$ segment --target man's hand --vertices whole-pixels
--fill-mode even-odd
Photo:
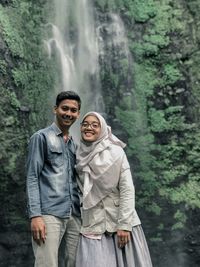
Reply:
[[[118,243],[118,247],[121,248],[123,248],[130,240],[130,232],[128,231],[121,230],[117,230]]]
[[[44,221],[42,217],[33,217],[31,220],[31,230],[34,241],[40,246],[42,241],[44,243],[45,243],[46,235],[46,227]]]

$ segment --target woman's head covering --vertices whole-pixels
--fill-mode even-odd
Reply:
[[[101,128],[99,137],[96,141],[92,142],[85,142],[81,137],[80,145],[77,151],[77,162],[76,169],[79,175],[83,180],[84,185],[83,192],[83,207],[87,209],[94,206],[109,193],[112,188],[117,185],[119,178],[115,173],[120,172],[120,166],[119,162],[122,158],[124,154],[123,149],[121,149],[125,147],[125,144],[112,134],[110,125],[109,127],[105,120],[99,113],[95,112],[89,112],[83,117],[82,122],[89,116],[95,116],[99,120]],[[113,149],[110,148],[114,145],[117,146],[120,153],[113,153]]]

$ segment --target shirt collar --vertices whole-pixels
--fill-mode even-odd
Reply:
[[[56,135],[62,135],[62,131],[60,129],[56,124],[54,121],[51,126],[53,129]],[[68,140],[72,140],[72,136],[69,135],[69,136]]]

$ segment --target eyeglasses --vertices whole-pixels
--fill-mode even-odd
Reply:
[[[94,130],[99,128],[100,124],[97,122],[95,122],[89,123],[85,121],[86,122],[82,122],[81,125],[83,128],[88,128],[90,126],[93,130],[94,128]]]

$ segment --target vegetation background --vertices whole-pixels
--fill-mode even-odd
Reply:
[[[200,182],[200,71],[200,0],[93,0],[95,7],[99,14],[104,14],[110,10],[118,12],[125,25],[129,47],[133,60],[130,68],[125,60],[115,57],[114,52],[110,51],[111,62],[101,62],[100,75],[106,115],[116,134],[127,142],[127,153],[132,167],[136,190],[136,204],[148,242],[155,267],[200,267]],[[38,129],[47,125],[52,119],[50,111],[54,95],[55,73],[56,66],[48,58],[43,45],[43,40],[46,33],[45,28],[51,10],[50,1],[40,0],[0,0],[0,140],[1,144],[0,155],[0,226],[0,266],[19,267],[32,266],[33,260],[30,239],[29,224],[26,213],[25,178],[25,163],[27,143],[31,134]]]

